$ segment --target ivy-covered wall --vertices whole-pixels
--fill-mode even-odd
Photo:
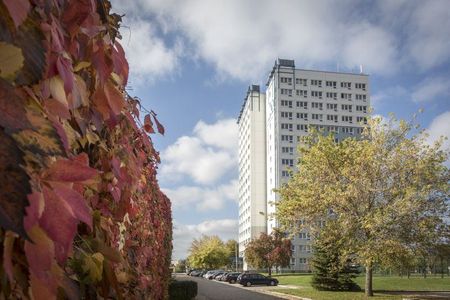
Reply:
[[[156,177],[156,166],[159,162],[158,152],[154,149],[149,134],[164,133],[164,129],[156,118],[156,114],[141,107],[138,99],[130,97],[125,90],[128,77],[128,65],[122,48],[118,41],[120,37],[118,30],[121,17],[110,13],[110,2],[105,0],[1,0],[0,5],[0,253],[0,298],[45,299],[65,298],[74,299],[96,299],[100,297],[118,299],[163,299],[167,297],[172,239],[171,207],[169,199],[160,191]]]

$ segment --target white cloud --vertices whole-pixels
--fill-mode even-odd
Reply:
[[[204,235],[218,235],[222,240],[237,239],[238,231],[238,221],[235,219],[221,219],[219,220],[207,220],[197,224],[181,224],[174,222],[173,240],[174,247],[172,259],[181,259],[187,257],[189,248],[194,238],[198,238]]]
[[[202,211],[221,210],[224,206],[226,202],[230,201],[237,202],[238,198],[237,192],[238,188],[237,180],[231,180],[230,182],[213,187],[195,186],[179,186],[173,189],[167,188],[162,189],[165,194],[171,199],[172,205],[175,209],[179,209],[181,211],[186,210],[193,211],[194,207],[198,211]]]
[[[196,125],[193,132],[193,136],[183,136],[177,139],[177,141],[162,152],[161,156],[162,160],[160,176],[165,180],[170,181],[177,181],[184,178],[182,176],[188,176],[197,183],[204,184],[211,184],[217,181],[237,167],[237,151],[238,131],[235,119],[222,119],[213,124],[207,124],[200,120]]]
[[[412,97],[415,102],[429,102],[433,100],[438,97],[450,97],[450,79],[446,78],[438,77],[432,77],[434,78],[429,78],[425,80],[418,84],[418,88],[412,93]]]
[[[349,69],[363,65],[366,72],[389,75],[400,69],[418,68],[424,71],[450,60],[450,40],[448,36],[450,6],[448,0],[416,1],[380,1],[373,4],[354,0],[328,1],[246,1],[230,0],[224,1],[190,0],[183,1],[169,0],[137,0],[131,5],[113,1],[117,12],[127,12],[124,23],[130,18],[144,18],[160,29],[160,35],[150,28],[140,29],[148,34],[138,32],[141,52],[153,55],[150,50],[156,45],[155,53],[153,61],[165,66],[164,60],[168,63],[164,72],[174,71],[182,49],[190,53],[190,57],[199,58],[211,64],[216,68],[219,78],[231,77],[247,81],[252,80],[258,82],[262,80],[277,57],[294,58],[298,66],[305,68],[313,68],[340,63]],[[161,40],[163,35],[175,36],[184,41],[182,45],[168,46]],[[136,62],[145,56],[137,55]],[[151,36],[147,41],[140,37]]]
[[[446,137],[448,139],[444,141],[443,148],[449,150],[450,150],[450,111],[446,111],[433,119],[427,130],[428,134],[429,134],[428,141],[430,144],[438,140],[442,136]]]
[[[177,71],[178,66],[183,47],[181,39],[177,39],[174,45],[167,45],[163,38],[158,35],[157,30],[157,25],[153,22],[139,18],[126,18],[125,26],[122,27],[121,32],[123,38],[121,42],[124,48],[126,57],[130,66],[130,81],[131,85],[142,85],[153,81],[155,78],[167,76]]]

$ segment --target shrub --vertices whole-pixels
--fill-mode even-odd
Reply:
[[[172,300],[190,300],[196,297],[198,290],[197,282],[191,281],[178,281],[174,280],[170,283],[169,288],[169,299]]]

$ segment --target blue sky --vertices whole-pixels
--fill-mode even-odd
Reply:
[[[116,1],[112,3],[115,11],[125,15],[122,29],[123,43],[130,66],[130,94],[140,97],[147,108],[155,111],[167,130],[165,136],[153,136],[154,141],[162,159],[159,171],[160,185],[172,200],[174,223],[174,259],[184,258],[191,241],[202,234],[217,234],[225,239],[237,237],[237,127],[235,122],[248,86],[254,84],[264,85],[276,57],[294,59],[298,68],[335,71],[358,72],[361,64],[364,71],[370,75],[372,105],[376,114],[385,115],[392,111],[400,118],[408,118],[422,107],[426,110],[419,117],[419,122],[430,131],[430,141],[441,135],[450,136],[450,0],[417,1],[411,0],[362,1],[350,0],[328,1],[226,1],[190,0],[184,1],[156,0]]]

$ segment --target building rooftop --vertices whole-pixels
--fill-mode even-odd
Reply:
[[[295,60],[283,59],[278,58],[275,62],[271,72],[270,73],[267,81],[266,86],[268,86],[276,70],[282,67],[286,68],[290,68],[294,70],[306,71],[311,72],[329,73],[336,74],[342,74],[360,76],[368,76],[368,74],[362,73],[345,72],[329,71],[319,70],[303,69],[295,68]]]
[[[246,97],[244,98],[244,102],[242,106],[237,120],[237,124],[239,124],[241,118],[244,110],[245,108],[246,103],[250,93],[254,91],[259,93],[260,91],[260,86],[258,85],[250,85],[247,91]]]

